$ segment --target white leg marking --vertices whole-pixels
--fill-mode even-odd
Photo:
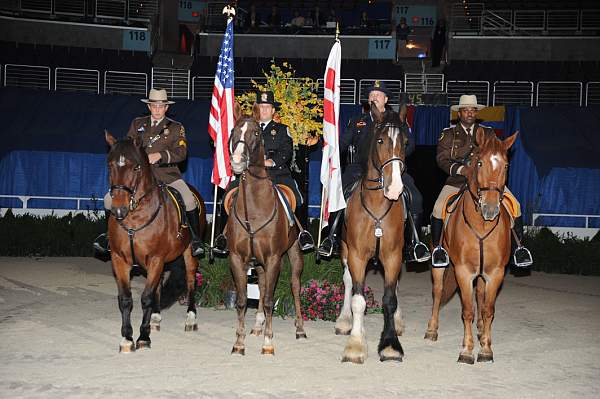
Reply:
[[[364,335],[364,313],[366,306],[366,301],[362,295],[353,295],[352,300],[353,324],[351,334],[352,336],[363,337]]]

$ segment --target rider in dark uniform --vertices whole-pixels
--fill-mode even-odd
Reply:
[[[367,169],[369,141],[369,134],[372,130],[374,123],[368,108],[363,114],[351,119],[346,128],[346,134],[340,138],[340,150],[347,153],[348,163],[342,175],[342,183],[345,197],[349,197],[353,188]],[[408,261],[424,261],[430,258],[429,252],[426,246],[420,242],[418,235],[421,226],[422,204],[422,196],[415,185],[412,177],[405,171],[402,176],[403,183],[406,189],[403,194],[409,209],[409,219],[412,219],[413,227],[409,231],[412,237],[406,248]],[[369,88],[369,103],[374,105],[384,112],[384,121],[396,125],[401,128],[406,141],[405,152],[406,158],[415,150],[415,143],[411,132],[405,121],[401,120],[400,116],[387,105],[389,92],[383,82],[377,81]],[[328,257],[338,252],[340,231],[342,224],[340,220],[343,210],[330,215],[330,231],[319,247],[319,254]]]
[[[260,116],[259,125],[261,128],[265,154],[265,166],[268,172],[270,179],[276,184],[283,184],[293,190],[297,206],[302,205],[304,201],[296,182],[291,175],[290,167],[290,163],[293,157],[293,141],[286,125],[274,121],[273,116],[279,104],[274,101],[274,94],[270,91],[257,92],[257,97],[256,104],[258,104]],[[301,228],[299,236],[299,244],[302,250],[308,250],[314,248],[314,242],[312,237],[309,232]],[[215,244],[214,251],[219,254],[227,254],[227,241],[225,235],[221,234],[215,240]],[[239,179],[235,179],[228,188],[228,191],[239,184]]]

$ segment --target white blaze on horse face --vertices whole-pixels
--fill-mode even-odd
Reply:
[[[392,178],[391,182],[387,188],[384,192],[384,194],[388,199],[393,200],[397,200],[402,192],[403,190],[403,185],[401,177],[401,172],[400,163],[396,161],[391,162],[392,168]],[[400,135],[400,129],[391,126],[388,130],[388,135],[392,141],[393,149],[392,156],[395,158],[400,158],[400,145],[396,150],[396,144],[399,139]]]
[[[239,145],[245,142],[245,136],[247,129],[247,121],[246,123],[245,121],[240,130],[241,130],[240,142],[237,143],[232,156],[232,161],[237,164],[241,163],[243,152],[243,145]]]
[[[120,155],[118,160],[117,165],[118,167],[122,167],[126,165],[126,157],[125,159],[124,155]]]
[[[500,166],[502,161],[502,157],[498,154],[493,154],[490,158],[492,166],[492,169],[495,170]]]

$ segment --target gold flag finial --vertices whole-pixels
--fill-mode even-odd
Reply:
[[[335,39],[337,41],[339,41],[339,36],[340,32],[339,28],[339,24],[340,23],[336,22],[336,26]]]

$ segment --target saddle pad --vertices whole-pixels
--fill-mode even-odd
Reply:
[[[284,185],[279,184],[275,186],[279,189],[278,192],[283,192],[288,203],[287,205],[284,201],[283,203],[282,197],[278,195],[280,200],[286,209],[287,209],[288,204],[292,212],[294,212],[296,207],[296,202],[294,194],[291,188]],[[239,187],[236,187],[227,192],[223,201],[224,205],[225,212],[229,215],[232,202],[235,193],[238,191]]]
[[[506,191],[505,191],[503,200],[502,202],[505,207],[513,219],[520,215],[520,204],[512,194]],[[446,200],[442,209],[442,219],[446,220],[449,215],[447,211],[447,206],[453,201],[457,200],[460,193],[461,192],[457,192],[449,195]]]

